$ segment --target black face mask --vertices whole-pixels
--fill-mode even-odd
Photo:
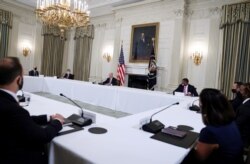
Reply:
[[[18,82],[18,86],[19,90],[22,90],[23,86],[23,78],[22,76]],[[21,81],[20,82],[20,80],[21,80]]]
[[[235,89],[230,90],[233,92],[231,93],[236,93],[238,91]]]
[[[241,93],[239,92],[237,92],[236,95],[238,98],[243,99],[243,97]]]

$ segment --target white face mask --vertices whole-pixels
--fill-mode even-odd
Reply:
[[[67,74],[70,74],[69,70],[68,72],[67,70]]]

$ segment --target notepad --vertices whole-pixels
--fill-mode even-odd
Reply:
[[[60,132],[61,133],[62,132],[64,132],[75,129],[69,126],[63,126],[63,127]]]
[[[163,128],[161,131],[161,132],[166,134],[182,138],[186,136],[187,134],[187,132],[179,130],[177,128],[170,126],[166,128]]]
[[[174,96],[175,94],[175,96],[184,97],[186,95],[182,92],[175,92]]]

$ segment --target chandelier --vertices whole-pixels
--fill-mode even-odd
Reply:
[[[80,27],[87,26],[89,23],[89,16],[90,12],[88,9],[88,5],[86,1],[84,0],[37,0],[37,7],[35,11],[36,13],[37,18],[40,19],[43,24],[46,25],[59,28],[61,33],[61,36],[64,36],[64,31],[73,27]]]

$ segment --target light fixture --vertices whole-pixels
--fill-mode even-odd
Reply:
[[[89,16],[90,12],[88,9],[88,5],[86,1],[84,0],[37,0],[37,7],[35,11],[37,16],[41,21],[44,25],[46,25],[54,27],[59,27],[61,34],[61,36],[64,36],[64,32],[68,29],[74,27],[80,27],[87,26],[89,23]]]
[[[110,54],[111,53],[104,53],[103,56],[103,58],[107,60],[107,62],[110,62],[112,58]]]
[[[23,47],[23,56],[26,57],[31,53],[31,49],[28,47]]]
[[[192,55],[192,57],[190,57],[194,60],[193,61],[196,65],[200,65],[201,63],[201,59],[202,61],[203,56],[201,51],[195,51]]]

